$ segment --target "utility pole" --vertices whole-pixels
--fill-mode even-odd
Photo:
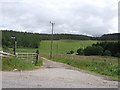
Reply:
[[[51,43],[50,56],[50,60],[52,58],[53,50],[53,28],[55,24],[56,23],[54,23],[50,21],[50,22],[52,26],[52,30],[51,39]]]

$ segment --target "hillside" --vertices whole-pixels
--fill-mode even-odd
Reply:
[[[101,40],[119,40],[120,38],[120,33],[114,33],[112,34],[105,34],[100,37]]]
[[[11,38],[12,36],[16,36],[17,42],[17,46],[20,47],[30,47],[35,48],[39,47],[39,42],[42,40],[51,40],[51,34],[43,34],[35,33],[25,32],[21,32],[11,31],[3,30],[2,33],[2,43],[3,47],[12,47],[13,41]],[[54,34],[54,38],[52,39],[57,40],[118,40],[119,36],[120,38],[120,33],[116,33],[112,34],[105,34],[100,37],[93,37],[85,35],[69,34]]]
[[[26,32],[22,32],[8,31],[2,31],[2,44],[3,48],[8,47],[12,47],[14,42],[14,40],[10,37],[15,36],[16,37],[17,45],[17,47],[25,47],[38,48],[40,41],[40,39],[39,34],[30,33]]]

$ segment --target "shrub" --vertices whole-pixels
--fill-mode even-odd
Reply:
[[[104,50],[106,51],[102,54],[105,56],[111,56],[112,55],[111,51],[107,50]]]
[[[120,58],[120,53],[116,53],[115,56]]]
[[[119,41],[117,42],[109,42],[105,41],[107,42],[101,42],[91,45],[94,46],[99,46],[103,47],[104,51],[107,50],[109,50],[111,52],[111,56],[115,56],[119,51],[120,54],[120,42]]]
[[[73,54],[75,52],[72,50],[71,49],[70,54]]]
[[[67,54],[73,54],[74,52],[72,49],[69,53],[68,51]]]
[[[100,46],[90,46],[84,49],[84,54],[87,55],[102,55],[103,51],[103,48]]]
[[[84,52],[82,48],[79,48],[77,51],[78,55],[84,55]]]
[[[70,52],[65,53],[68,54],[70,54]]]

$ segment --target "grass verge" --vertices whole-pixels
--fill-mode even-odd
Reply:
[[[42,60],[39,60],[37,64],[37,65],[32,64],[32,62],[27,60],[23,60],[22,58],[22,60],[15,57],[9,57],[5,58],[2,58],[2,70],[4,71],[8,70],[7,71],[15,70],[13,69],[22,70],[32,70],[40,67],[41,65],[42,67]]]
[[[118,63],[118,58],[111,57],[107,57],[93,56],[84,56],[68,55],[57,55],[57,56],[55,55],[52,60],[55,61],[67,64],[81,69],[89,71],[93,73],[95,73],[111,77],[113,80],[120,80],[118,77],[120,75],[119,71],[120,73],[120,69]]]

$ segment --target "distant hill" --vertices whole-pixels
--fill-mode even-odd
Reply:
[[[30,33],[26,32],[19,32],[13,31],[9,31],[5,30],[7,31],[2,31],[2,44],[3,48],[8,47],[12,47],[13,46],[13,42],[14,40],[10,38],[13,36],[15,36],[17,41],[17,47],[25,47],[38,48],[41,40],[39,34]]]
[[[54,34],[54,40],[61,40],[62,38],[62,40],[66,39],[73,40],[120,40],[120,33],[114,33],[112,34],[105,34],[100,37],[93,37],[85,35],[69,34]],[[51,38],[51,34],[40,34],[41,41],[42,40],[50,40]]]
[[[111,34],[105,34],[100,37],[100,40],[120,40],[120,33],[115,33]]]
[[[4,46],[7,47],[12,47],[13,41],[11,38],[11,36],[16,36],[17,41],[18,45],[18,47],[30,47],[37,48],[39,46],[39,42],[42,40],[51,40],[51,34],[43,34],[35,33],[25,32],[21,32],[13,31],[3,30],[2,33],[2,44],[4,48]],[[100,37],[93,37],[85,35],[67,34],[54,34],[54,40],[118,40],[119,37],[120,39],[120,33],[115,33],[113,34],[105,34]]]
[[[90,40],[92,38],[89,36],[83,35],[69,34],[54,34],[54,35],[53,39],[56,40],[62,40],[66,39],[73,40]],[[40,34],[41,40],[50,40],[51,38],[51,34]]]

